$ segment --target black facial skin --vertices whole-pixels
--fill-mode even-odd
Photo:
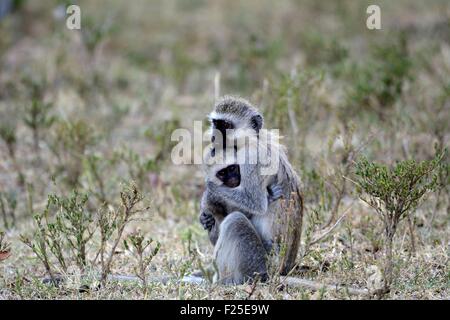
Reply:
[[[256,132],[258,135],[260,130],[261,129],[263,124],[263,120],[261,116],[259,115],[257,115],[252,117],[250,122],[252,127]]]
[[[215,147],[212,147],[210,153],[211,151],[211,157],[215,157],[216,150]],[[234,152],[237,153],[237,147],[238,146],[234,145]]]
[[[220,119],[213,119],[212,121],[213,129],[218,130],[221,132],[222,138],[222,144],[224,151],[226,148],[226,130],[230,130],[235,129],[235,125],[231,122],[226,120]],[[250,123],[251,127],[255,130],[257,135],[259,134],[260,128],[261,130],[263,124],[263,120],[261,116],[259,115],[255,115],[257,116],[253,116],[250,120]],[[214,134],[211,138],[211,142],[216,142],[216,137]]]
[[[220,131],[222,136],[223,142],[222,141],[223,149],[227,148],[226,147],[226,130],[236,129],[233,123],[229,121],[221,119],[214,119],[212,120],[213,124],[213,128]],[[211,139],[211,142],[215,142],[216,137],[213,135]]]
[[[224,183],[224,185],[230,188],[234,188],[240,185],[240,170],[239,165],[234,164],[227,167],[219,171],[218,171],[216,175],[218,179]]]

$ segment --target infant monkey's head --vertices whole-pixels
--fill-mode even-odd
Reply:
[[[241,178],[240,173],[240,169],[239,165],[235,164],[232,164],[220,170],[216,173],[216,177],[221,181],[222,181],[225,186],[232,188],[239,187]]]

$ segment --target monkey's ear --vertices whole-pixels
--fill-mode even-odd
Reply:
[[[262,128],[263,124],[263,119],[261,115],[254,115],[256,116],[252,116],[251,120],[251,124],[252,128],[258,132]]]

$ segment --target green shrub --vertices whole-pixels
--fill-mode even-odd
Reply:
[[[407,160],[399,162],[392,167],[372,162],[364,157],[359,160],[356,165],[356,172],[358,189],[361,199],[374,209],[383,223],[385,242],[384,289],[386,293],[391,285],[394,277],[393,270],[393,241],[400,222],[407,217],[413,214],[426,193],[430,191],[434,191],[437,186],[438,173],[440,168],[441,161],[444,155],[443,153],[436,156],[433,160],[418,162],[414,160]]]
[[[134,218],[148,209],[143,203],[144,198],[133,183],[123,187],[120,196],[120,204],[116,206],[101,207],[95,215],[88,207],[88,196],[75,191],[68,197],[53,195],[49,195],[46,208],[43,213],[37,214],[34,217],[36,228],[31,238],[21,234],[21,239],[33,252],[44,266],[52,282],[57,283],[57,273],[66,273],[71,265],[77,266],[82,275],[87,267],[96,268],[99,258],[100,266],[100,279],[104,285],[111,271],[117,247],[122,241],[125,228]],[[96,240],[100,242],[99,247]]]
[[[157,241],[154,243],[153,239],[146,239],[144,235],[139,231],[129,235],[124,241],[124,245],[126,249],[133,253],[136,260],[136,265],[134,269],[136,276],[141,280],[144,291],[144,295],[147,290],[147,279],[146,274],[148,267],[153,259],[159,251],[161,244]]]

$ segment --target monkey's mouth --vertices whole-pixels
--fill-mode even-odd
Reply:
[[[237,179],[230,179],[228,182],[228,187],[233,188],[238,187],[240,184],[240,179],[236,178]]]

